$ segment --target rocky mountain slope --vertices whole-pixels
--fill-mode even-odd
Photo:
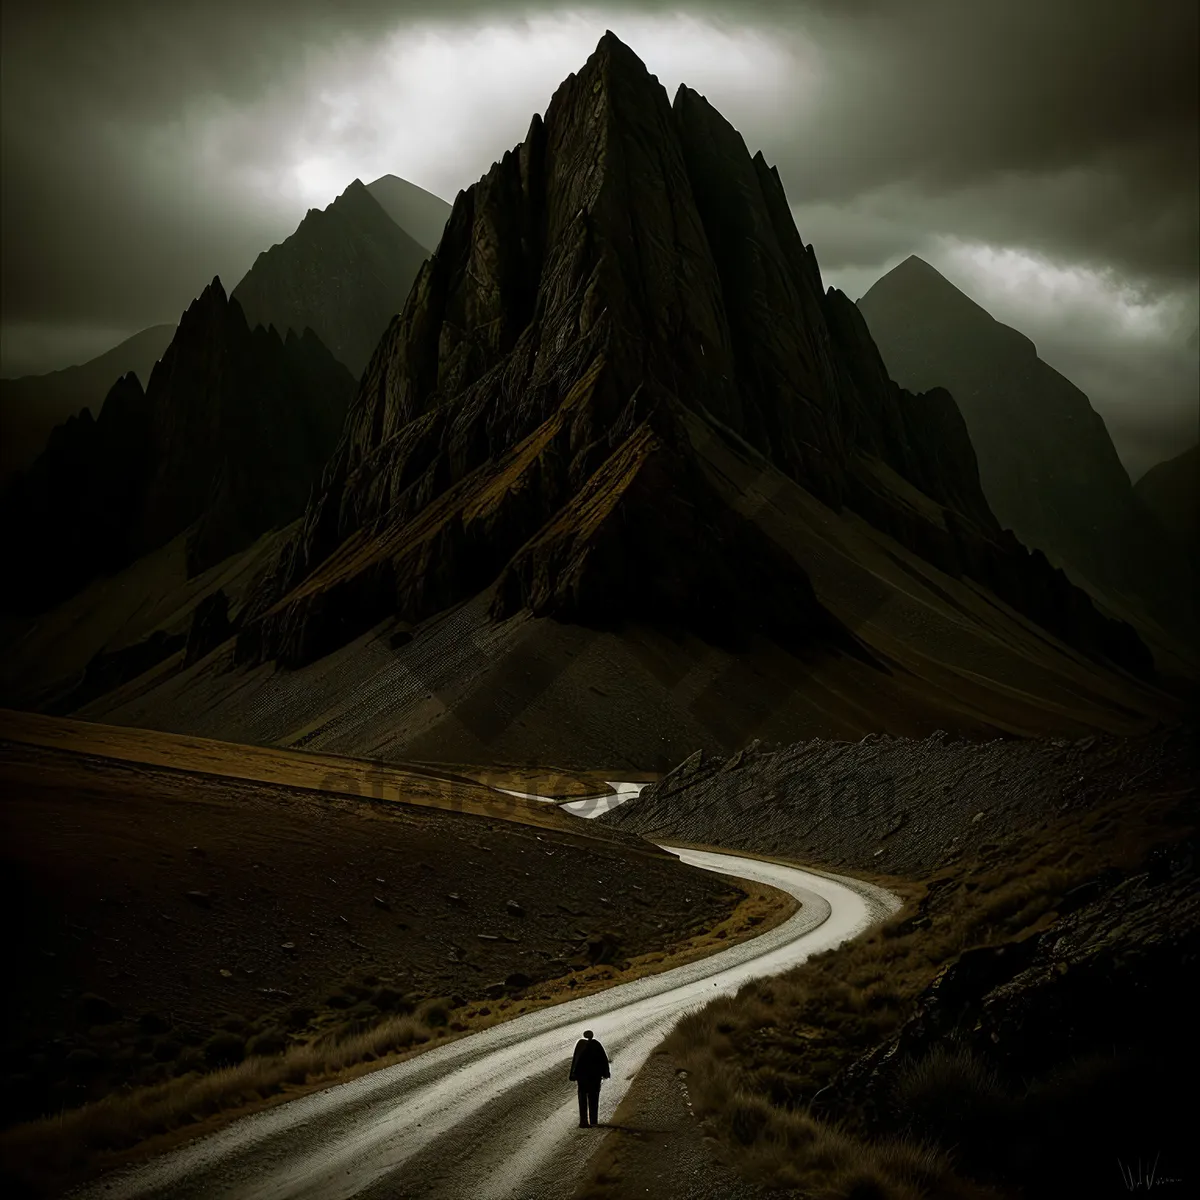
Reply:
[[[311,331],[282,340],[274,330],[250,329],[240,308],[215,279],[182,316],[176,335],[152,372],[145,392],[135,375],[126,375],[112,388],[95,420],[88,411],[55,430],[43,455],[4,494],[0,507],[12,570],[5,593],[5,609],[35,612],[73,593],[95,575],[111,572],[189,529],[188,568],[193,575],[241,549],[266,530],[285,523],[299,512],[340,428],[354,381]]]
[[[109,720],[372,755],[665,768],[697,748],[732,749],[752,737],[857,736],[869,730],[1033,733],[1142,728],[1172,708],[1146,681],[1150,657],[1128,626],[1102,617],[1064,575],[1000,530],[984,498],[965,425],[948,392],[911,395],[891,382],[859,312],[842,293],[823,289],[814,253],[797,234],[778,176],[701,96],[683,87],[673,103],[629,48],[608,34],[580,73],[567,79],[521,145],[457,200],[443,238],[372,357],[336,448],[296,532],[263,583],[229,612],[230,636],[207,657],[136,680],[80,710]]]
[[[28,468],[45,446],[54,427],[83,412],[86,407],[96,412],[116,380],[129,373],[148,380],[151,369],[171,341],[175,327],[164,323],[146,329],[86,363],[41,375],[0,380],[0,482],[10,479],[14,472]]]
[[[253,266],[232,291],[251,325],[275,326],[280,331],[312,329],[335,357],[358,378],[392,318],[402,306],[428,249],[390,217],[365,185],[357,179],[325,210],[311,209],[291,236],[259,255]]]
[[[948,387],[957,401],[976,452],[983,491],[999,522],[1028,546],[1039,548],[1076,580],[1098,594],[1112,592],[1138,595],[1159,616],[1180,624],[1180,564],[1163,543],[1162,532],[1133,489],[1104,424],[1083,392],[1038,357],[1035,345],[1025,336],[995,319],[923,260],[912,256],[883,277],[857,302],[890,374],[905,388]]]
[[[450,215],[452,206],[439,197],[402,178],[389,174],[380,177],[367,185],[367,189],[393,220],[399,226],[431,253],[437,248]]]

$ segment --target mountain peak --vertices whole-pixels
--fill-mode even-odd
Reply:
[[[392,317],[401,306],[429,248],[408,232],[368,186],[356,177],[327,208],[311,210],[291,235],[261,254],[231,294],[251,325],[273,326],[284,336],[291,327],[300,335],[307,325],[356,378],[361,373]]]
[[[907,274],[916,275],[936,276],[942,280],[947,277],[931,263],[926,263],[924,259],[917,254],[911,254],[898,266],[894,266],[893,271],[903,271]]]
[[[215,277],[189,305],[180,318],[175,337],[163,355],[159,365],[169,357],[179,344],[200,344],[217,329],[234,328],[244,330],[249,328],[245,312],[234,294],[227,294],[219,277]]]
[[[224,318],[231,308],[231,298],[227,295],[219,276],[214,276],[211,282],[204,287],[200,294],[191,301],[180,318],[179,329],[193,329],[208,321]]]
[[[1082,391],[1038,357],[1036,346],[1026,335],[999,320],[925,261],[912,255],[873,285],[858,304],[893,379],[914,393],[945,386],[957,399],[975,451],[984,492],[998,520],[1029,547],[1038,549],[1090,585],[1146,599],[1160,620],[1177,621],[1173,565],[1155,551],[1133,498],[1127,475],[1103,423]]]
[[[652,84],[661,87],[636,52],[611,31],[606,31],[597,44],[596,48],[579,72],[577,77],[581,82],[589,83],[593,92],[611,91],[615,83],[623,84],[636,82],[641,85]],[[663,90],[664,101],[667,96]]]
[[[882,306],[909,306],[918,303],[927,308],[931,306],[946,316],[953,314],[956,319],[989,328],[999,325],[991,314],[928,262],[916,255],[911,255],[875,282],[858,301],[869,318]],[[1033,351],[1033,344],[1025,336],[1006,326],[1002,327]]]
[[[349,205],[358,205],[362,204],[375,205],[377,201],[363,182],[357,176],[334,200],[325,210],[309,210],[315,212],[341,211]]]
[[[610,29],[607,29],[597,43],[596,53],[603,52],[609,54],[626,56],[627,60],[631,60],[641,64],[641,61],[637,54]]]
[[[882,277],[874,286],[887,281],[907,287],[920,286],[927,288],[937,286],[965,295],[939,271],[927,261],[914,254],[909,256]]]
[[[437,248],[453,207],[440,197],[396,175],[387,174],[366,185],[366,189],[394,222],[423,248],[431,253]]]

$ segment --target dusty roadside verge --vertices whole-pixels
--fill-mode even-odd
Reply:
[[[648,1058],[612,1118],[576,1192],[574,1200],[630,1200],[650,1195],[659,1200],[764,1200],[773,1193],[739,1176],[724,1158],[719,1140],[704,1131],[702,1120],[693,1109],[686,1086],[686,1076],[668,1049],[660,1047]]]

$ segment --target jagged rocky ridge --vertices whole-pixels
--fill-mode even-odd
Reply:
[[[194,575],[299,514],[340,430],[355,382],[310,330],[282,339],[274,329],[250,329],[240,307],[215,279],[183,314],[174,339],[152,371],[146,391],[132,372],[115,384],[94,420],[88,410],[55,429],[43,454],[4,494],[0,507],[12,569],[4,592],[5,609],[35,612],[72,594],[95,575],[113,571],[189,529],[188,568]]]
[[[967,575],[1086,652],[1142,671],[1149,657],[1129,627],[1099,617],[1084,594],[998,527],[983,496],[966,428],[948,392],[911,396],[891,382],[856,306],[836,290],[823,292],[815,256],[795,229],[778,175],[700,95],[681,87],[673,105],[633,52],[608,33],[581,72],[567,79],[521,145],[456,200],[445,235],[371,359],[340,441],[281,569],[250,605],[237,652],[242,660],[311,661],[391,615],[415,622],[494,584],[493,616],[503,617],[527,605],[535,614],[609,625],[628,618],[660,619],[730,641],[749,628],[793,647],[814,642],[865,655],[815,599],[801,566],[774,549],[737,492],[713,472],[704,450],[715,439],[764,457],[832,508],[848,507],[953,575]]]
[[[163,324],[145,329],[104,353],[82,364],[43,374],[0,380],[0,483],[7,484],[16,473],[27,470],[45,447],[52,431],[59,425],[89,408],[97,412],[115,381],[132,371],[141,379],[147,379],[154,364],[169,344],[174,332],[174,326]]]
[[[26,473],[17,476],[0,497],[0,524],[4,530],[6,562],[12,567],[4,589],[4,608],[14,611],[38,611],[76,591],[92,577],[135,558],[138,544],[136,529],[151,468],[153,409],[136,374],[124,374],[110,389],[95,419],[88,407],[52,430],[46,445]]]
[[[429,250],[392,219],[366,186],[356,179],[325,209],[311,209],[291,236],[259,255],[251,269],[233,290],[233,298],[240,303],[249,322],[282,331],[312,329],[333,355],[358,379],[393,316],[401,307]]]

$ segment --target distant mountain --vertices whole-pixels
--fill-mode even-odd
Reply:
[[[164,323],[142,331],[86,363],[41,375],[0,380],[0,481],[28,467],[45,446],[51,429],[88,407],[96,412],[116,380],[131,372],[144,379],[168,345],[176,327]]]
[[[353,387],[353,379],[309,330],[282,340],[274,329],[250,329],[240,308],[215,279],[183,315],[172,342],[153,369],[145,393],[135,374],[126,374],[111,389],[95,420],[88,409],[54,430],[42,455],[0,497],[0,526],[5,532],[8,577],[3,596],[5,609],[35,612],[68,596],[97,574],[110,573],[190,528],[189,569],[195,574],[244,546],[267,529],[286,523],[299,513],[337,437]]]
[[[1038,357],[1034,344],[1018,331],[999,322],[923,260],[913,256],[875,283],[858,304],[890,374],[905,389],[947,388],[954,394],[971,436],[984,493],[999,522],[1029,546],[1040,549],[1080,581],[1103,592],[1140,596],[1159,616],[1178,620],[1179,565],[1162,543],[1161,531],[1136,496],[1103,422],[1082,391]]]
[[[138,554],[138,527],[152,458],[153,412],[136,374],[128,373],[113,385],[94,419],[89,407],[53,429],[44,450],[0,497],[0,524],[4,538],[4,558],[9,567],[1,607],[7,610],[36,611],[74,592],[92,577],[130,562]]]
[[[633,52],[608,33],[582,70],[566,80],[521,144],[458,198],[436,255],[426,263],[363,376],[340,440],[293,535],[193,666],[142,678],[80,710],[97,719],[387,758],[661,768],[701,747],[736,749],[755,736],[769,740],[945,730],[981,735],[1142,729],[1173,710],[1150,682],[1150,655],[1128,625],[1103,617],[1063,573],[1000,529],[984,498],[966,426],[949,392],[908,393],[891,381],[859,311],[842,293],[824,288],[814,253],[799,237],[778,175],[699,94],[682,87],[672,102]]]
[[[159,545],[199,520],[190,555],[192,570],[201,570],[247,544],[261,531],[290,521],[301,509],[339,434],[355,382],[310,328],[281,339],[275,329],[251,328],[236,299],[228,298],[216,277],[183,315],[177,335],[152,374],[147,392],[155,413],[153,469],[148,485],[142,542],[147,547]]]
[[[356,179],[333,203],[323,210],[311,209],[291,236],[259,255],[253,266],[232,292],[251,324],[274,325],[279,331],[312,329],[333,355],[359,377],[389,322],[402,305],[429,249],[397,225],[362,182]]]
[[[1180,546],[1187,548],[1195,565],[1200,567],[1200,443],[1181,454],[1152,468],[1134,485],[1134,492]]]
[[[405,180],[390,174],[381,177],[367,185],[367,189],[396,223],[431,253],[437,248],[450,215],[452,206],[444,200]]]

